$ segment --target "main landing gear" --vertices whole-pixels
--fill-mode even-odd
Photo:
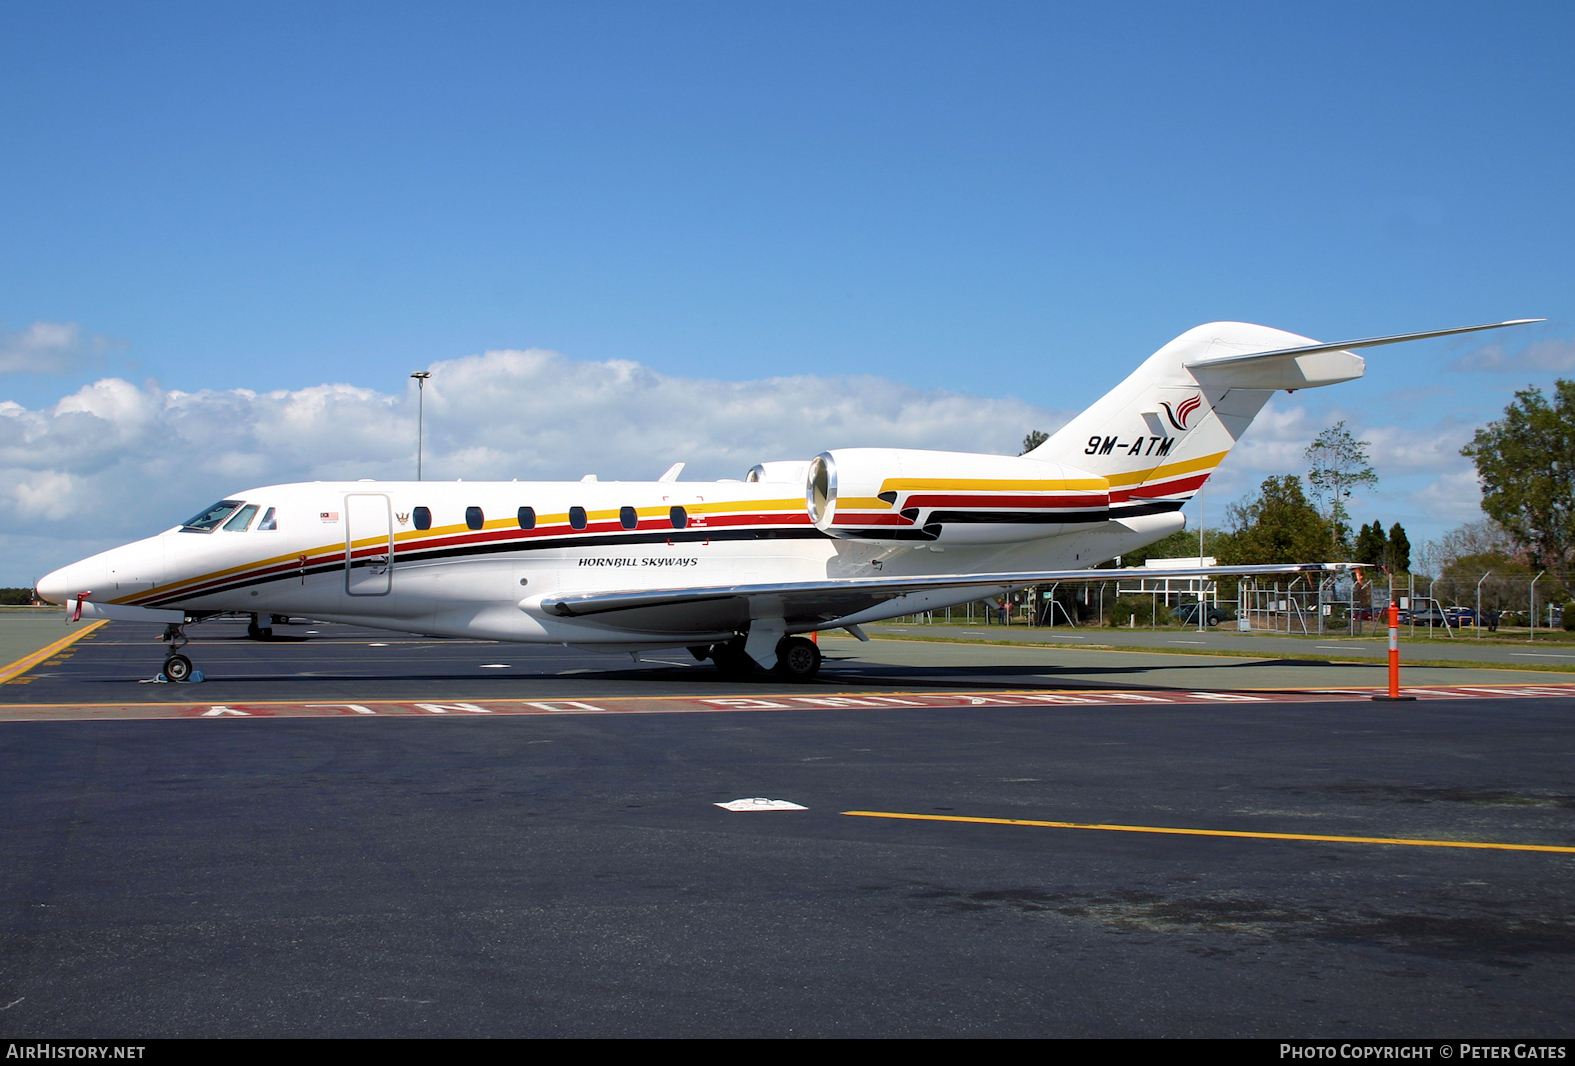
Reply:
[[[202,680],[202,674],[194,669],[191,659],[179,651],[188,641],[181,623],[168,623],[161,639],[169,645],[161,672],[164,679],[170,682],[183,683]]]
[[[822,663],[822,655],[816,643],[803,637],[789,636],[782,639],[776,647],[777,661],[771,671],[784,679],[795,681],[809,681],[817,675]],[[744,650],[744,641],[740,638],[727,643],[689,649],[697,659],[710,658],[725,676],[743,678],[755,672],[759,667]]]
[[[269,624],[265,626],[260,623],[260,616],[256,613],[252,613],[248,624],[247,633],[249,638],[255,640],[267,640],[273,637],[272,623],[274,616],[270,616]]]

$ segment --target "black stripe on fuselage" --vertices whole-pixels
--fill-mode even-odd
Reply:
[[[776,540],[827,539],[827,535],[817,528],[740,529],[736,528],[675,530],[664,532],[633,532],[579,536],[506,539],[431,549],[395,549],[395,567],[437,560],[564,548],[700,543],[711,541],[734,542]],[[142,605],[150,607],[178,605],[181,601],[325,573],[344,573],[345,565],[342,558],[332,563],[238,579],[196,591],[186,590],[166,595]],[[364,558],[352,561],[352,568],[368,565],[371,559]]]

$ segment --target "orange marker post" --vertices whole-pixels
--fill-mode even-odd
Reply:
[[[1398,635],[1399,631],[1398,604],[1392,597],[1388,608],[1389,640],[1388,658],[1389,662],[1389,690],[1387,695],[1375,695],[1372,700],[1388,702],[1414,701],[1416,697],[1399,695],[1399,650]]]

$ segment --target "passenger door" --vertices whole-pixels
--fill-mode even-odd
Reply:
[[[358,493],[345,496],[346,546],[346,592],[353,596],[387,595],[391,590],[393,559],[393,526],[389,496],[382,494]]]

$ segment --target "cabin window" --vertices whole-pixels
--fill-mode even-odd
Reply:
[[[685,508],[681,506],[673,506],[670,510],[670,522],[674,529],[682,529],[686,527],[688,522],[687,514]]]
[[[631,506],[624,506],[620,508],[620,523],[622,527],[627,530],[636,528],[638,524],[638,516],[635,508]]]
[[[575,506],[570,508],[569,513],[570,524],[573,529],[582,530],[586,528],[587,524],[587,514],[583,507]]]
[[[270,506],[265,513],[261,521],[257,527],[257,531],[271,531],[277,529],[276,516],[276,509]]]
[[[187,532],[210,533],[237,509],[243,505],[241,500],[222,500],[194,516],[181,526],[181,531]]]
[[[245,532],[259,509],[257,505],[247,504],[225,523],[223,527],[226,531]]]
[[[467,527],[472,530],[479,530],[483,528],[485,520],[482,508],[475,506],[468,506],[465,512],[465,519]]]
[[[518,508],[517,517],[519,528],[523,530],[529,530],[534,528],[536,523],[536,514],[532,507],[525,506]]]
[[[413,509],[413,521],[414,527],[418,530],[427,530],[431,528],[432,520],[430,509],[424,506],[418,506]]]

